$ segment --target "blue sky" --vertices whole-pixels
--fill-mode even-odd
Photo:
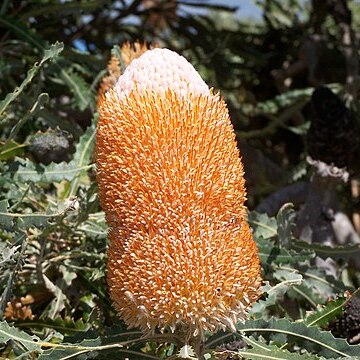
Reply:
[[[254,17],[258,18],[261,17],[261,9],[257,6],[256,5],[254,0],[221,0],[217,2],[220,3],[224,3],[230,6],[236,6],[239,8],[237,13],[243,17]]]
[[[260,18],[262,14],[260,8],[255,4],[255,0],[208,0],[209,3],[238,7],[238,9],[237,14],[242,17],[249,17]],[[195,8],[193,7],[188,7],[184,6],[189,12],[198,13],[198,12],[203,13],[203,11]],[[200,3],[202,1],[198,0],[199,4]]]
[[[238,7],[237,14],[242,17],[251,17],[259,19],[262,15],[261,10],[255,3],[255,0],[207,0],[211,3],[218,4],[222,4],[230,6]],[[84,45],[80,39],[74,41],[74,46],[80,50],[85,50]],[[199,11],[192,7],[184,7],[190,12],[196,13]],[[197,0],[200,2],[202,1]]]

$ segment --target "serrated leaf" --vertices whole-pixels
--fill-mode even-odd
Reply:
[[[42,66],[45,62],[58,56],[63,49],[63,43],[56,42],[55,44],[51,45],[49,49],[44,50],[44,54],[42,59],[39,63],[35,63],[32,67],[28,72],[26,77],[23,81],[20,86],[16,88],[13,92],[7,94],[4,100],[0,102],[0,116],[3,114],[9,104],[17,98],[17,97],[32,80]],[[0,15],[0,23],[3,19]]]
[[[293,208],[293,204],[289,203],[285,203],[280,209],[277,215],[276,220],[277,218],[278,232],[279,246],[289,249],[291,244],[292,230],[294,223],[294,219],[295,213]]]
[[[126,348],[128,341],[107,343],[106,337],[98,337],[93,339],[86,339],[78,343],[61,343],[49,350],[45,350],[37,359],[42,360],[46,359],[53,360],[60,360],[81,355],[83,359],[93,358],[98,356],[99,352],[104,352],[116,350],[116,354],[125,358],[140,359],[158,359],[157,357],[143,353],[139,351],[131,350]]]
[[[261,289],[261,293],[267,293],[267,296],[265,300],[259,300],[253,305],[251,309],[250,314],[258,318],[263,316],[265,309],[276,304],[279,298],[283,297],[288,290],[292,287],[296,285],[300,285],[303,281],[303,277],[298,273],[294,271],[282,271],[278,270],[274,275],[280,282],[272,286],[268,283],[264,285]]]
[[[79,229],[85,232],[89,237],[94,238],[94,237],[99,238],[105,238],[107,237],[108,229],[105,221],[105,217],[103,212],[99,213],[94,213],[89,215],[89,219],[82,224],[80,225]]]
[[[39,227],[45,227],[49,224],[49,220],[62,216],[66,210],[61,210],[52,212],[44,213],[17,213],[8,211],[8,200],[0,200],[0,225],[7,230],[11,230],[15,228],[27,230],[32,226]]]
[[[61,280],[60,279],[54,283],[44,274],[43,275],[44,283],[46,287],[49,291],[50,292],[54,294],[54,298],[51,302],[50,305],[49,316],[50,318],[54,318],[58,316],[65,306],[65,301],[67,298],[63,291],[62,285],[63,285]]]
[[[318,243],[309,243],[302,241],[297,240],[293,242],[292,246],[296,249],[307,249],[315,252],[319,256],[325,259],[329,257],[335,260],[339,259],[358,258],[360,255],[360,244],[356,244],[339,246],[329,246]]]
[[[41,110],[45,103],[49,102],[49,95],[46,93],[41,93],[31,108],[12,128],[7,141],[6,144],[14,138],[17,134],[23,125],[40,110]]]
[[[271,239],[265,239],[261,236],[256,238],[256,242],[258,246],[259,253],[260,259],[262,264],[296,264],[310,259],[315,257],[315,253],[310,250],[295,251],[291,249],[281,248],[277,247]]]
[[[317,360],[321,358],[317,356],[309,354],[304,354],[294,353],[289,351],[285,349],[280,348],[275,345],[270,345],[263,342],[258,341],[244,337],[241,338],[249,345],[252,346],[252,349],[244,350],[240,350],[239,353],[244,359],[259,360]]]
[[[313,91],[313,88],[307,88],[305,89],[289,91],[283,94],[279,95],[272,99],[262,102],[258,102],[255,107],[253,106],[245,105],[243,110],[246,115],[251,116],[256,116],[262,114],[276,114],[283,108],[291,106],[299,102],[309,99]]]
[[[360,352],[360,345],[349,345],[346,340],[342,339],[336,338],[329,332],[320,330],[318,327],[308,326],[301,322],[291,322],[286,319],[275,319],[273,318],[268,321],[262,320],[248,320],[242,324],[240,323],[236,325],[237,330],[244,333],[259,334],[257,335],[267,336],[270,334],[282,334],[286,336],[289,341],[297,343],[302,348],[309,351],[316,351],[317,354],[327,357],[352,356],[357,356]]]
[[[61,69],[60,73],[61,77],[71,90],[75,97],[76,103],[81,111],[85,110],[89,105],[92,100],[92,95],[90,87],[81,76],[72,71],[64,69]]]
[[[4,243],[0,243],[0,266],[1,266],[10,261],[14,261],[13,256],[17,253],[19,248],[20,248],[20,245],[9,247],[11,246],[6,246],[6,244]]]
[[[48,350],[43,351],[43,353],[37,358],[40,359],[59,360],[77,356],[78,355],[84,354],[96,356],[96,352],[99,347],[101,348],[101,341],[100,337],[93,339],[87,339],[79,343],[69,344],[71,343],[63,343],[59,344]],[[85,359],[91,357],[86,356]]]
[[[261,214],[254,211],[251,211],[248,217],[248,221],[254,231],[254,238],[257,239],[260,237],[267,239],[277,236],[277,223],[275,218],[270,218],[267,214],[263,213]]]
[[[303,276],[305,280],[302,286],[307,286],[314,292],[320,295],[322,298],[327,299],[331,297],[335,297],[339,293],[343,293],[350,288],[342,282],[336,279],[331,275],[326,274],[325,270],[316,267],[300,266],[296,269]],[[281,268],[286,268],[285,266],[281,266]]]
[[[17,327],[24,328],[22,327],[30,328],[34,328],[41,329],[48,328],[53,329],[67,335],[76,333],[81,332],[85,332],[89,330],[91,324],[85,323],[81,318],[76,321],[68,317],[64,319],[60,317],[53,319],[50,318],[45,320],[35,319],[37,320],[29,320],[19,321],[16,323]]]
[[[60,65],[55,63],[55,66],[59,72],[59,77],[66,83],[73,93],[80,110],[86,109],[89,105],[95,98],[91,92],[91,88],[86,83],[83,78],[69,70]],[[38,49],[44,52],[44,57],[50,55],[46,48],[46,42],[42,38],[38,36],[28,28],[24,23],[20,22],[15,19],[11,17],[5,17],[0,15],[0,23],[11,29],[17,33],[20,37],[31,43]],[[0,115],[2,110],[0,105]]]
[[[179,358],[184,359],[198,359],[198,358],[195,353],[193,349],[190,345],[184,345],[179,351],[177,355]]]
[[[309,326],[317,326],[322,327],[328,324],[332,321],[337,317],[343,313],[343,307],[347,300],[347,299],[342,297],[335,300],[329,302],[324,306],[319,306],[316,310],[312,312],[305,318],[304,323]]]
[[[299,89],[288,91],[282,94],[278,95],[272,99],[262,102],[258,102],[256,106],[252,106],[244,105],[243,110],[246,115],[255,116],[263,114],[276,114],[283,109],[290,107],[302,102],[306,102],[310,97],[314,90],[313,86],[309,88]],[[339,92],[340,88],[339,84],[328,84],[327,86],[334,90],[335,92]]]
[[[40,338],[35,335],[30,335],[25,332],[18,329],[9,325],[5,320],[0,323],[0,343],[5,344],[10,340],[16,343],[20,343],[23,347],[29,351],[39,352],[41,351]]]
[[[19,156],[23,155],[24,151],[24,148],[28,145],[26,144],[19,144],[12,140],[10,140],[0,147],[0,160],[5,161],[14,158],[15,156]]]
[[[119,62],[121,74],[123,74],[126,68],[122,55],[120,47],[118,45],[114,45],[114,46],[111,51],[111,54],[117,58]]]
[[[6,305],[10,298],[17,273],[20,269],[23,263],[24,255],[27,246],[26,233],[18,232],[14,238],[15,243],[22,243],[20,252],[14,267],[11,270],[2,272],[8,276],[6,284],[1,295],[0,302],[0,318],[1,318],[6,307]]]
[[[28,159],[24,160],[25,159],[16,158],[17,163],[12,166],[8,172],[13,174],[13,179],[22,183],[25,183],[29,181],[36,183],[44,183],[61,182],[62,180],[66,180],[71,181],[77,176],[81,173],[90,169],[93,165],[84,165],[80,166],[75,162],[68,162],[70,163],[62,162],[57,164],[55,163],[51,163],[46,166],[42,164],[36,164]]]
[[[91,167],[90,163],[92,158],[95,141],[96,131],[96,127],[94,122],[86,131],[76,146],[76,151],[73,159],[71,162],[78,168],[82,168],[87,166]],[[85,171],[81,171],[72,183],[71,185],[70,196],[75,194],[80,181],[80,176]]]
[[[324,304],[327,300],[329,298],[326,298],[316,291],[310,286],[307,286],[306,281],[305,279],[300,285],[297,285],[290,289],[287,293],[290,299],[299,299],[299,297],[303,298],[304,299],[311,304],[314,308],[319,304]]]
[[[11,229],[13,225],[12,218],[11,216],[8,216],[8,206],[9,208],[8,200],[1,200],[0,203],[0,226],[5,229]]]

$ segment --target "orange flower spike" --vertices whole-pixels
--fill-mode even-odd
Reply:
[[[177,331],[189,339],[194,336],[202,337],[205,330],[214,331],[227,328],[233,329],[236,322],[245,318],[249,306],[258,298],[261,281],[258,251],[247,222],[244,204],[246,197],[243,169],[225,102],[210,90],[193,67],[182,57],[168,49],[156,49],[148,51],[131,63],[114,87],[101,100],[96,149],[100,200],[109,225],[108,278],[111,297],[122,319],[131,327],[139,327],[145,332],[152,332],[156,329]]]

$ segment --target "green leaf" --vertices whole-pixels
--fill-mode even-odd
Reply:
[[[13,247],[8,246],[4,243],[0,243],[0,266],[2,266],[6,263],[11,261],[15,261],[15,259],[13,259],[14,256],[17,252],[20,246],[21,245],[11,246]]]
[[[23,155],[24,151],[24,148],[28,145],[26,144],[19,144],[12,140],[10,140],[0,147],[0,160],[5,161],[14,158],[15,156],[19,156]]]
[[[316,311],[312,312],[306,317],[304,321],[307,326],[316,326],[323,327],[328,324],[332,321],[337,317],[342,314],[344,305],[348,299],[342,297],[335,300],[329,302],[324,306],[319,306]]]
[[[73,160],[69,163],[75,165],[75,167],[80,169],[88,166],[89,168],[93,165],[89,165],[92,159],[93,151],[95,143],[96,130],[96,126],[94,123],[90,126],[89,126],[77,145],[75,154]],[[80,182],[80,178],[78,175],[73,182],[72,181],[70,195],[75,195]],[[86,173],[83,171],[78,173],[80,175]]]
[[[177,355],[178,358],[185,359],[192,359],[197,360],[198,358],[195,353],[193,349],[190,345],[184,345],[179,351]]]
[[[67,84],[74,94],[80,110],[87,108],[91,100],[94,100],[94,96],[91,93],[90,88],[86,83],[83,78],[69,70],[65,69],[59,65],[55,64],[63,81]],[[52,46],[61,46],[61,49],[56,54],[52,55],[52,53],[46,49],[46,42],[29,29],[25,24],[10,17],[0,16],[0,23],[17,33],[17,35],[34,45],[38,49],[44,52],[44,58],[49,58],[49,56],[56,57],[63,49],[63,44],[57,43]],[[29,75],[29,79],[25,79],[21,86],[25,87],[31,80],[38,70],[37,67],[36,63],[31,70],[36,72]],[[4,110],[0,104],[0,115]]]
[[[349,345],[346,340],[342,339],[336,338],[329,332],[320,330],[318,327],[308,326],[302,322],[291,322],[286,319],[275,319],[273,318],[268,321],[262,320],[249,320],[242,324],[240,323],[236,325],[237,330],[243,333],[257,333],[258,335],[267,336],[277,334],[282,334],[286,336],[288,340],[295,343],[302,348],[311,352],[315,352],[319,355],[327,357],[342,356],[357,356],[360,352],[360,345]]]
[[[142,359],[159,359],[157,357],[137,351],[131,350],[126,348],[127,345],[135,343],[138,341],[137,339],[128,341],[117,341],[116,343],[114,337],[110,338],[113,342],[109,343],[107,337],[98,337],[91,339],[86,339],[78,343],[64,343],[58,344],[51,349],[43,352],[38,359],[41,360],[47,359],[52,360],[60,360],[81,355],[83,359],[92,358],[97,357],[98,353],[101,352],[116,351],[117,356],[123,356],[123,358]],[[143,339],[138,339],[142,342],[147,341]],[[126,332],[122,335],[126,336]]]
[[[297,300],[300,298],[304,299],[311,304],[314,309],[317,305],[327,303],[325,302],[329,299],[327,298],[326,298],[321,294],[316,291],[314,291],[314,288],[310,286],[307,286],[306,281],[305,279],[302,283],[303,284],[297,285],[295,286],[290,289],[289,290],[287,294],[291,299]]]
[[[360,288],[352,293],[350,297],[340,297],[334,300],[330,300],[326,305],[322,306],[318,306],[316,310],[308,314],[304,321],[308,326],[317,326],[322,327],[326,326],[341,315],[343,312],[347,303],[354,297],[360,297]]]
[[[261,263],[269,265],[274,264],[296,264],[300,262],[306,261],[316,256],[312,250],[306,250],[296,251],[291,249],[281,248],[277,247],[271,239],[265,239],[261,236],[256,239],[258,247]]]
[[[89,214],[89,219],[83,223],[79,226],[79,229],[83,231],[91,238],[107,238],[108,228],[105,221],[105,216],[103,212],[97,212],[99,213],[95,213]]]
[[[257,239],[262,236],[264,239],[268,239],[277,236],[277,224],[276,219],[272,218],[271,218],[266,214],[265,213],[261,214],[254,211],[253,211],[249,213],[248,219],[249,223],[253,229],[254,231],[254,238]]]
[[[2,317],[7,303],[10,299],[11,294],[13,289],[14,283],[17,273],[21,269],[23,262],[24,258],[24,254],[27,246],[27,242],[25,233],[18,233],[15,237],[15,243],[23,242],[20,250],[15,266],[9,271],[2,272],[9,276],[8,277],[7,282],[0,299],[0,318]],[[11,252],[7,255],[11,255]]]
[[[325,259],[329,257],[335,260],[340,259],[358,258],[360,255],[360,244],[356,244],[336,246],[329,246],[318,243],[309,243],[302,241],[296,240],[298,241],[293,241],[292,246],[296,249],[307,249],[315,252],[319,256]]]
[[[277,215],[278,234],[279,244],[280,247],[290,248],[291,244],[292,230],[293,225],[294,227],[294,221],[295,213],[293,208],[293,204],[287,203],[282,206],[279,211]]]
[[[254,116],[262,114],[277,114],[282,108],[289,107],[299,102],[309,99],[314,89],[312,88],[307,88],[305,89],[289,91],[283,94],[279,95],[272,99],[262,102],[257,103],[256,107],[246,105],[243,110],[247,116]]]
[[[46,45],[45,41],[24,23],[19,21],[13,17],[6,15],[0,15],[0,24],[13,31],[21,38],[25,40],[36,48],[43,51]]]
[[[9,325],[5,320],[0,323],[0,343],[5,344],[9,341],[12,341],[23,346],[26,350],[36,352],[41,352],[41,342],[40,338],[35,335],[30,335],[25,332],[18,329]]]
[[[12,230],[13,228],[17,228],[27,230],[32,226],[39,227],[44,227],[48,225],[49,220],[59,217],[63,216],[67,209],[62,209],[55,212],[43,213],[20,213],[8,212],[8,200],[0,200],[0,225],[7,230]]]
[[[93,95],[90,87],[81,76],[70,70],[61,69],[60,73],[61,77],[71,90],[75,97],[76,104],[81,111],[85,110],[89,105],[93,99]]]
[[[243,108],[244,113],[249,116],[254,116],[264,114],[276,114],[283,109],[293,106],[300,103],[306,102],[310,97],[314,90],[313,86],[308,88],[292,90],[276,96],[272,99],[262,102],[258,102],[256,106],[252,106],[246,105]],[[329,87],[337,93],[340,89],[339,84],[328,84],[325,86]]]
[[[327,299],[331,297],[335,297],[339,293],[343,293],[347,290],[351,289],[342,282],[336,279],[331,275],[327,275],[325,270],[315,267],[311,267],[303,265],[302,266],[298,266],[296,270],[303,276],[305,280],[302,286],[306,286],[310,289],[315,293],[319,294],[322,298]],[[282,269],[287,269],[287,266],[281,266]]]
[[[70,163],[63,162],[56,164],[57,163],[52,163],[46,166],[42,164],[36,164],[28,159],[24,160],[25,159],[16,158],[16,164],[7,172],[13,174],[14,181],[18,181],[22,183],[25,183],[29,181],[36,183],[45,183],[60,182],[64,180],[72,181],[75,177],[88,170],[92,168],[92,165],[85,165],[79,166],[75,161],[68,162]]]
[[[11,229],[13,225],[12,221],[13,219],[12,217],[8,215],[8,206],[9,208],[8,200],[1,200],[0,203],[0,226],[5,229]]]
[[[64,309],[67,298],[63,291],[63,282],[59,279],[54,283],[44,274],[43,273],[43,277],[46,288],[52,293],[54,294],[54,298],[51,302],[50,304],[49,315],[50,318],[54,318],[58,316],[60,312]]]
[[[35,63],[32,67],[28,72],[26,77],[23,81],[20,86],[6,96],[5,99],[0,102],[0,116],[3,114],[9,104],[17,98],[17,97],[32,80],[42,66],[45,62],[58,56],[63,49],[63,43],[56,42],[55,44],[51,45],[49,49],[44,50],[44,54],[42,59],[39,63]],[[0,15],[0,24],[2,19]]]
[[[288,290],[292,287],[296,285],[300,285],[303,281],[303,277],[299,273],[288,271],[277,271],[274,277],[280,280],[280,282],[272,286],[268,283],[264,285],[261,289],[262,293],[267,293],[267,296],[265,300],[258,300],[252,307],[250,314],[258,318],[263,317],[265,309],[278,303],[279,298],[282,298]]]
[[[294,134],[302,136],[306,135],[308,131],[310,128],[311,122],[309,121],[307,121],[297,126],[287,126],[287,129],[294,133]]]
[[[278,359],[287,360],[317,360],[321,358],[315,355],[307,354],[292,353],[285,349],[282,349],[275,345],[270,345],[250,338],[242,337],[242,338],[248,345],[252,346],[252,349],[245,350],[241,350],[238,352],[244,359],[259,360],[280,360]]]
[[[72,187],[74,194],[80,181],[78,179],[74,181],[75,178],[83,174],[87,174],[85,172],[94,166],[89,163],[91,158],[94,145],[95,133],[95,125],[89,127],[85,133],[82,136],[76,147],[76,151],[73,158],[69,163],[63,162],[56,164],[57,163],[52,163],[46,166],[41,164],[36,164],[27,159],[26,160],[17,158],[16,161],[7,172],[13,174],[13,180],[24,183],[31,181],[35,183],[45,183],[60,182],[64,180],[73,181]]]
[[[120,47],[117,45],[116,45],[112,48],[111,53],[111,54],[117,58],[118,60],[119,61],[121,74],[123,74],[126,68],[124,61],[122,56]]]
[[[59,331],[63,334],[69,335],[80,332],[85,332],[89,330],[91,324],[85,323],[81,318],[76,321],[68,317],[64,319],[60,317],[58,317],[54,319],[49,318],[45,320],[39,320],[41,319],[34,320],[30,320],[18,321],[15,325],[19,328],[26,328],[47,329],[45,328],[53,329]]]
[[[37,114],[38,111],[41,110],[45,103],[49,102],[49,95],[46,93],[41,93],[27,114],[15,124],[13,128],[12,128],[7,141],[6,140],[6,144],[14,138],[17,134],[23,125],[32,117]]]

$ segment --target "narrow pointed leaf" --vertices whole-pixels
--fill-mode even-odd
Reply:
[[[0,115],[2,115],[10,103],[16,99],[21,93],[28,84],[29,84],[45,62],[58,56],[63,49],[63,43],[56,43],[50,46],[50,48],[44,51],[44,55],[41,61],[34,64],[28,72],[26,77],[23,81],[20,86],[16,88],[13,92],[9,93],[4,100],[0,102]],[[0,15],[0,24],[2,19]]]

